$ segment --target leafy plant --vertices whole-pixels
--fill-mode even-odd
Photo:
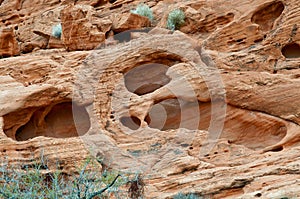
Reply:
[[[145,4],[141,3],[143,4],[139,4],[135,10],[131,10],[131,13],[137,14],[143,16],[144,16],[150,19],[150,21],[153,21],[154,17],[153,18],[153,13],[149,6]]]
[[[182,24],[184,24],[185,15],[183,11],[179,9],[174,9],[176,10],[173,10],[169,13],[167,21],[167,28],[174,31],[175,29],[179,29]]]
[[[54,36],[56,38],[60,38],[62,33],[62,27],[60,23],[58,24],[53,26],[52,29],[52,36]]]

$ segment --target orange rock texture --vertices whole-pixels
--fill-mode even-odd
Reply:
[[[146,183],[145,198],[172,198],[179,193],[192,193],[202,198],[225,199],[241,199],[264,198],[269,199],[300,198],[300,58],[300,19],[299,2],[295,0],[247,0],[239,1],[217,0],[200,1],[196,0],[183,0],[143,1],[153,10],[154,21],[131,12],[141,2],[133,0],[81,0],[56,0],[40,1],[0,0],[0,162],[7,161],[11,164],[26,165],[39,158],[41,153],[50,161],[61,160],[61,170],[67,173],[73,171],[78,164],[91,155],[103,160],[98,168],[107,167],[125,172],[141,172]],[[175,9],[183,10],[186,22],[176,31],[166,29],[168,14]],[[61,34],[54,33],[56,25],[61,25]]]

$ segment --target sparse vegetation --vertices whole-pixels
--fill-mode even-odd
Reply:
[[[47,164],[43,157],[41,160],[30,165],[17,167],[15,166],[10,166],[6,163],[2,163],[0,170],[0,198],[15,199],[23,198],[38,199],[42,198],[49,199],[82,199],[105,198],[129,198],[126,196],[139,196],[136,198],[141,198],[143,194],[143,190],[144,184],[141,176],[136,174],[133,178],[131,174],[124,174],[114,171],[108,171],[106,170],[102,173],[98,171],[91,170],[90,168],[95,166],[95,162],[89,159],[76,172],[70,176],[60,170],[50,170],[47,165]],[[130,188],[137,186],[137,189]]]
[[[194,194],[187,194],[179,193],[172,198],[174,199],[202,199],[202,197],[200,197]]]
[[[175,29],[179,29],[181,25],[183,25],[185,21],[184,22],[185,16],[185,15],[183,11],[179,9],[174,9],[176,10],[173,10],[169,13],[167,21],[167,28],[174,31]]]
[[[153,21],[154,17],[153,18],[153,13],[149,6],[145,4],[139,4],[136,8],[135,10],[131,10],[132,13],[147,17],[148,19],[149,17],[150,21]]]
[[[52,29],[52,36],[54,36],[56,38],[61,38],[62,31],[62,27],[60,23],[58,24],[53,26]]]
[[[134,199],[138,199],[143,197],[144,193],[144,188],[145,184],[141,175],[139,174],[140,175],[136,175],[134,179],[130,181],[129,182],[130,185],[128,191],[130,198]]]

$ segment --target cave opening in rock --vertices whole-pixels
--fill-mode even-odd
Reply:
[[[64,102],[52,106],[41,108],[35,111],[28,122],[22,126],[18,128],[15,135],[15,139],[18,141],[22,141],[30,139],[36,137],[41,136],[57,138],[64,138],[75,137],[87,133],[90,127],[90,119],[85,107],[78,106],[69,102]]]
[[[153,92],[158,89],[164,86],[170,82],[170,77],[166,75],[166,73],[169,67],[168,65],[157,63],[146,63],[148,64],[143,64],[132,69],[126,73],[124,75],[125,85],[128,90],[129,91],[138,95],[144,95]]]
[[[164,131],[166,130],[173,129],[184,128],[192,130],[199,129],[207,130],[209,125],[210,117],[210,104],[203,105],[207,103],[203,103],[201,111],[199,104],[201,102],[195,101],[190,102],[180,99],[175,98],[173,99],[167,99],[157,103],[153,105],[146,117],[145,120],[150,128],[160,129]],[[201,115],[201,120],[199,119]]]
[[[299,58],[300,56],[300,45],[296,43],[293,43],[285,45],[282,49],[282,54],[287,58]]]
[[[259,25],[261,30],[264,31],[268,31],[272,29],[275,21],[282,13],[285,7],[283,3],[279,1],[277,2],[271,2],[257,10],[253,15],[251,19],[251,22]]]
[[[130,117],[125,116],[120,118],[120,122],[125,126],[132,130],[136,130],[140,128],[141,124],[141,123],[140,119],[134,116],[128,116]]]

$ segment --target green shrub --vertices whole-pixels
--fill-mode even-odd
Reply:
[[[58,25],[54,25],[52,28],[52,36],[54,36],[56,38],[60,38],[62,33],[62,28],[61,24],[56,24]]]
[[[202,199],[202,197],[198,197],[197,195],[193,194],[187,194],[180,193],[176,194],[173,198],[174,199]]]
[[[47,199],[90,199],[98,197],[103,198],[110,198],[112,195],[116,198],[126,198],[131,190],[126,190],[128,184],[131,186],[136,184],[137,177],[133,177],[132,174],[121,174],[115,171],[106,171],[102,173],[99,171],[93,171],[87,168],[98,166],[89,159],[85,162],[81,168],[70,176],[63,173],[58,169],[54,171],[48,169],[47,163],[42,159],[40,162],[25,166],[17,167],[8,166],[8,163],[2,163],[0,169],[0,198],[15,199],[25,198],[32,199],[38,199],[42,198]]]
[[[175,29],[179,29],[182,24],[184,24],[185,15],[183,11],[179,9],[174,9],[176,10],[173,10],[169,13],[167,21],[167,28],[174,31]]]
[[[150,21],[154,21],[152,20],[154,19],[152,10],[150,9],[148,5],[144,4],[139,4],[135,10],[131,10],[132,13],[147,17],[148,19],[149,17]]]

